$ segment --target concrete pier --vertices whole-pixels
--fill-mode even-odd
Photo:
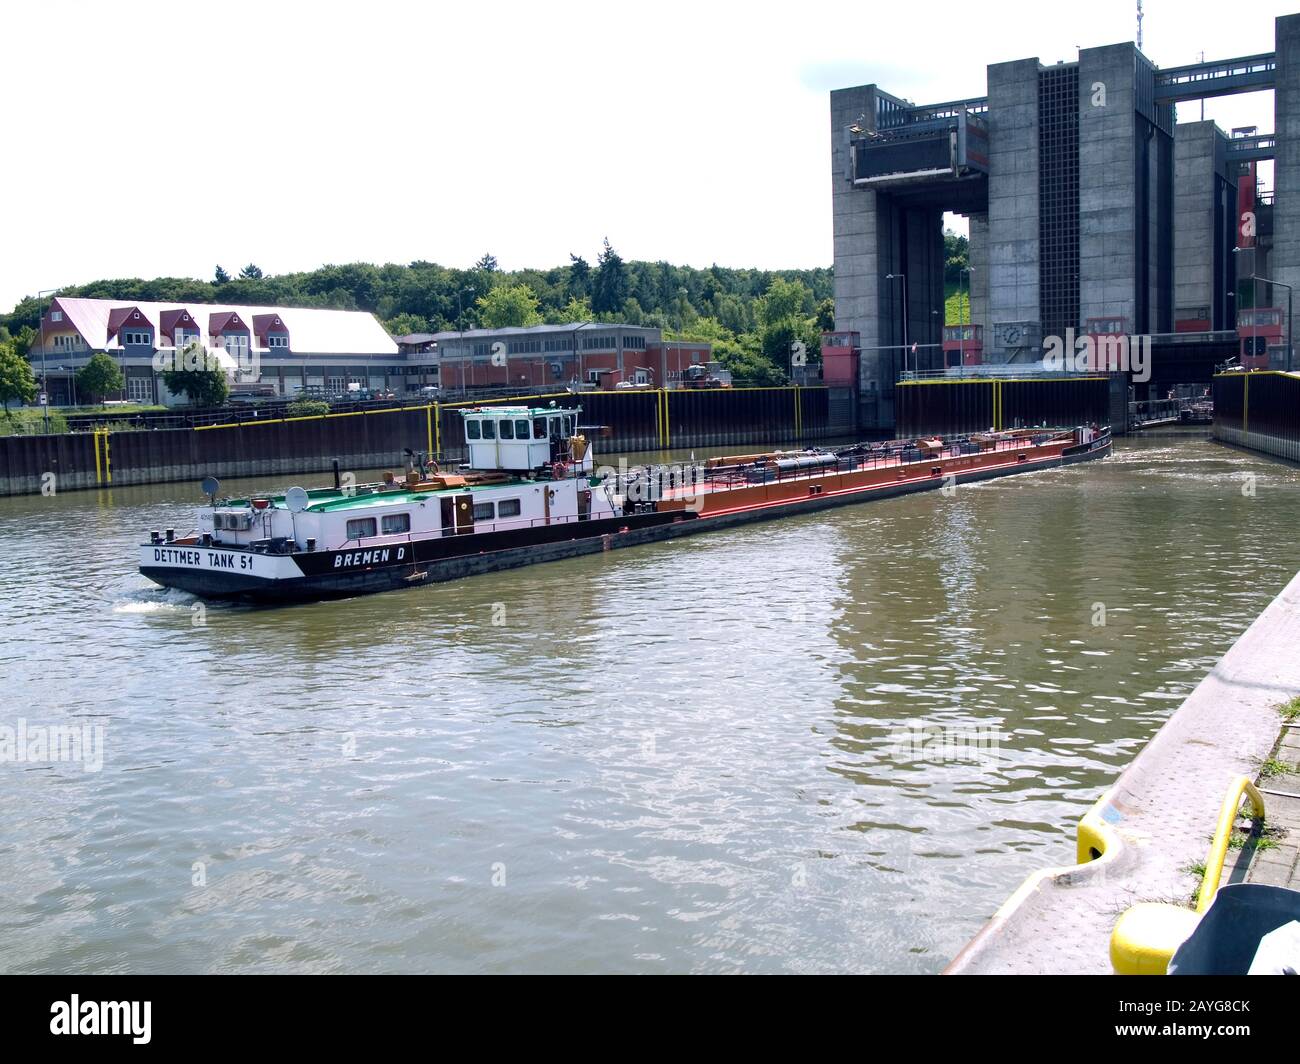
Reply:
[[[1241,774],[1254,779],[1275,749],[1283,721],[1279,707],[1300,694],[1300,578],[1298,574],[1247,630],[1103,796],[1095,812],[1111,840],[1099,860],[1047,869],[1030,876],[947,968],[949,974],[1109,974],[1110,933],[1120,915],[1137,902],[1163,901],[1186,905],[1198,881],[1188,870],[1205,859],[1229,782]]]

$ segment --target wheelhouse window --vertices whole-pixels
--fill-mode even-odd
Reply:
[[[500,439],[505,440],[514,440],[514,422],[510,420],[502,420],[499,424],[499,429]]]
[[[348,519],[346,526],[347,540],[357,540],[376,536],[376,518],[369,518]]]
[[[494,517],[494,504],[490,502],[484,503],[475,503],[473,510],[473,518],[475,522],[482,521],[491,521]]]
[[[529,421],[526,419],[519,419],[514,422],[515,439],[525,440],[529,439]]]
[[[488,420],[481,421],[482,433],[483,440],[492,440],[496,438],[496,421]]]
[[[548,439],[546,418],[543,417],[534,419],[533,424],[533,438],[543,440]]]
[[[481,437],[480,422],[472,419],[466,422],[466,433],[467,439],[474,440],[479,440]]]
[[[383,515],[381,525],[383,534],[387,535],[409,533],[411,528],[410,513],[403,512]]]
[[[521,513],[521,501],[518,499],[504,499],[497,502],[497,516],[503,518],[518,517]]]

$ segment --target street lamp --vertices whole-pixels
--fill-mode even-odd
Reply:
[[[960,305],[960,322],[959,343],[960,365],[964,367],[964,354],[965,319],[968,315],[971,285],[971,274],[974,268],[969,265],[960,269],[959,274],[966,274],[966,289],[965,298]],[[964,376],[964,368],[958,373]]]
[[[1251,260],[1251,299],[1252,309],[1257,312],[1258,306],[1256,295],[1258,282],[1282,287],[1288,290],[1287,338],[1286,351],[1286,371],[1291,372],[1293,368],[1293,355],[1294,345],[1292,328],[1293,318],[1293,289],[1291,285],[1265,277],[1260,276],[1255,273],[1255,263],[1254,248],[1247,249],[1233,248],[1233,255],[1245,249],[1252,251]],[[1234,319],[1234,325],[1238,324]]]
[[[43,411],[45,430],[48,435],[49,429],[49,396],[46,366],[46,347],[44,334],[45,320],[45,314],[43,310],[39,319],[39,324],[41,355],[41,391],[44,398]],[[57,294],[60,289],[39,290],[36,298],[39,305],[45,296]]]
[[[462,290],[459,286],[456,291],[458,304],[457,326],[458,332],[458,346],[462,346],[462,395],[467,394],[465,370],[465,358],[463,350],[463,313]],[[473,286],[467,286],[463,291],[474,294],[477,289]],[[468,361],[472,375],[472,358]]]
[[[902,315],[904,350],[904,373],[907,373],[907,360],[909,348],[908,337],[908,316],[907,281],[905,273],[894,274],[890,273],[885,276],[886,281],[901,280],[902,284]]]
[[[1252,282],[1262,281],[1267,284],[1283,287],[1288,291],[1287,342],[1286,367],[1287,372],[1291,372],[1293,367],[1293,342],[1292,323],[1293,301],[1293,289],[1291,285],[1264,277],[1253,276]]]

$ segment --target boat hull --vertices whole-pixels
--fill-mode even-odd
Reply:
[[[1110,437],[1021,460],[1011,451],[1004,462],[964,468],[947,467],[941,475],[917,475],[794,498],[697,513],[682,509],[460,537],[437,537],[369,550],[299,552],[291,555],[267,555],[187,544],[146,544],[141,547],[140,572],[154,583],[209,599],[269,604],[327,599],[411,587],[641,545],[902,495],[1082,463],[1106,457],[1112,449]]]

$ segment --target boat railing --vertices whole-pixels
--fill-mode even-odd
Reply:
[[[832,473],[844,473],[892,467],[918,467],[929,463],[1001,452],[1016,451],[1056,440],[1066,441],[1064,430],[1044,428],[1038,431],[1024,429],[1025,435],[976,440],[972,434],[949,437],[932,437],[941,441],[942,447],[928,454],[914,441],[887,441],[863,444],[836,452],[790,452],[791,459],[826,456],[825,465],[793,469],[781,469],[774,461],[766,460],[713,468],[698,464],[686,467],[646,466],[614,477],[614,494],[626,497],[630,484],[645,478],[659,482],[659,487],[670,492],[689,492],[697,488],[712,491],[817,478]],[[834,464],[829,461],[832,454],[837,459]]]

